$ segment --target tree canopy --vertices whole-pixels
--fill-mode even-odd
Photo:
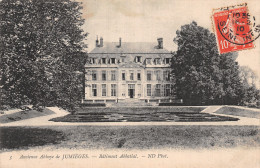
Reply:
[[[33,105],[46,103],[47,99],[55,102],[62,97],[66,100],[68,97],[68,89],[74,89],[79,87],[71,81],[75,81],[75,71],[84,71],[85,56],[84,49],[86,46],[83,42],[87,35],[81,28],[84,22],[80,11],[82,8],[80,3],[68,0],[2,0],[0,3],[0,31],[1,53],[1,88],[11,105],[17,105],[22,104],[25,100]]]
[[[243,87],[242,95],[242,100],[241,104],[243,105],[255,107],[260,107],[260,90],[258,89],[257,88],[256,83],[259,79],[256,73],[248,67],[246,66],[240,66],[240,76],[242,81]]]
[[[178,98],[183,99],[185,104],[195,105],[204,104],[238,104],[241,100],[241,96],[242,84],[239,75],[239,66],[235,60],[237,57],[237,53],[232,53],[220,54],[218,53],[215,35],[208,30],[200,26],[198,26],[196,22],[191,22],[193,23],[181,26],[181,29],[176,32],[177,35],[174,41],[178,46],[178,50],[174,53],[172,61],[172,70],[175,79],[174,88]]]

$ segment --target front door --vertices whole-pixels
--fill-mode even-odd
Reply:
[[[130,98],[134,98],[135,94],[135,84],[129,84],[128,87],[128,95]]]

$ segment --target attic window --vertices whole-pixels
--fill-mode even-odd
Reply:
[[[106,64],[106,58],[102,58],[102,64]]]
[[[111,58],[111,64],[115,64],[115,58]]]
[[[147,58],[146,60],[146,64],[151,64],[151,58]]]
[[[161,64],[161,59],[160,58],[156,58],[155,61],[156,66],[157,64]]]
[[[125,60],[126,56],[121,56],[121,62],[125,62]]]
[[[136,56],[136,62],[142,63],[141,62],[141,58],[143,57],[139,56]]]
[[[165,64],[169,64],[170,62],[170,58],[165,58]]]
[[[91,58],[91,63],[94,64],[96,63],[96,58]]]

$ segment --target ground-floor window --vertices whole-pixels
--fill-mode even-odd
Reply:
[[[155,96],[159,96],[157,97],[161,96],[161,92],[160,94],[161,90],[161,84],[156,84],[155,95]]]
[[[122,96],[125,97],[126,85],[124,84],[122,84]]]
[[[169,84],[165,84],[164,89],[164,96],[170,96],[171,89],[171,85]]]
[[[96,84],[92,84],[92,96],[97,96],[97,85]]]
[[[102,96],[106,96],[106,84],[102,84]]]
[[[137,85],[138,91],[138,97],[141,97],[141,91],[142,93],[141,89],[142,90],[141,88],[141,84],[139,84]]]
[[[116,84],[111,84],[111,96],[116,96]]]
[[[147,84],[147,96],[151,96],[151,84]]]

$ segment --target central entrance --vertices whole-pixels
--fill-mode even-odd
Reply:
[[[128,95],[130,98],[134,98],[135,94],[135,84],[128,84]]]

